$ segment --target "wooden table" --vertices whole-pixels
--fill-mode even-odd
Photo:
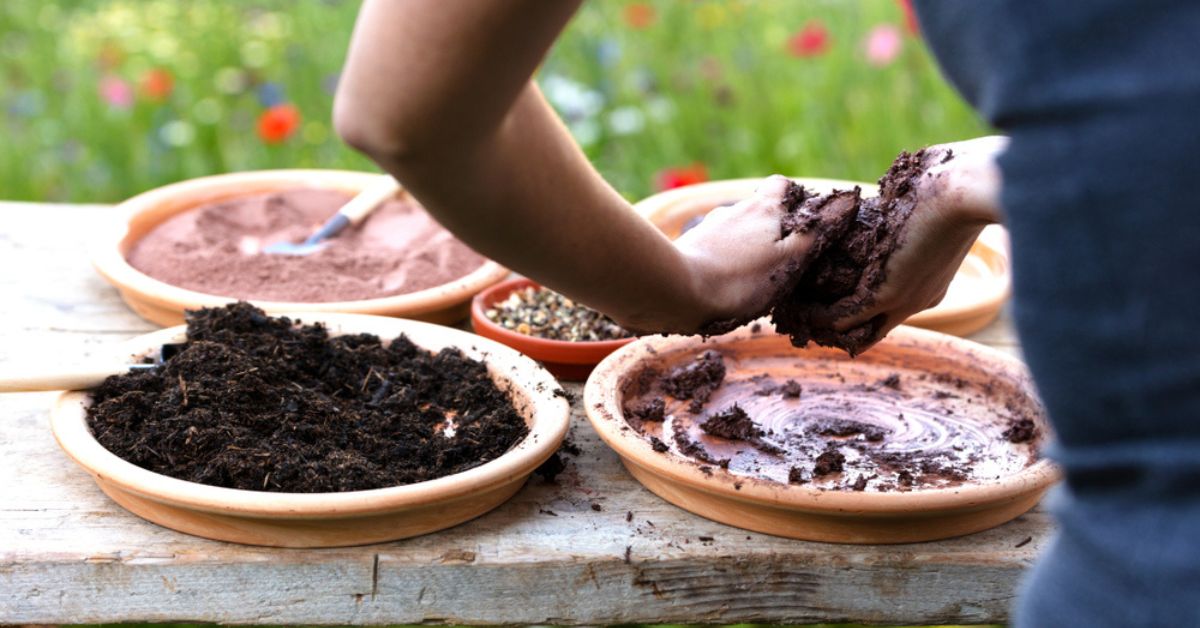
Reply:
[[[241,546],[196,538],[152,525],[118,508],[59,450],[48,429],[47,410],[53,394],[9,394],[0,397],[0,623],[72,623],[180,621],[280,624],[466,623],[471,624],[547,624],[807,622],[984,623],[1005,621],[1018,579],[1038,553],[1053,526],[1040,508],[998,529],[947,541],[897,546],[846,546],[792,541],[739,530],[694,516],[661,500],[634,482],[590,428],[578,403],[573,410],[571,437],[583,450],[554,485],[535,478],[509,502],[493,512],[457,528],[405,541],[347,549],[285,550]],[[115,215],[109,207],[0,203],[0,306],[2,361],[11,364],[31,355],[72,357],[93,352],[154,328],[132,314],[88,265],[87,235]],[[1001,320],[975,338],[1012,352],[1018,351],[1008,321]]]

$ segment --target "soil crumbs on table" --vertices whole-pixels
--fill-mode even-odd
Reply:
[[[187,313],[187,342],[159,367],[147,371],[110,377],[93,392],[87,421],[102,446],[133,464],[175,478],[228,488],[297,493],[354,491],[408,484],[458,473],[499,457],[529,434],[527,426],[509,398],[490,378],[485,365],[450,347],[433,354],[401,336],[387,343],[372,334],[355,334],[330,337],[322,324],[304,325],[284,317],[271,317],[245,302]]]

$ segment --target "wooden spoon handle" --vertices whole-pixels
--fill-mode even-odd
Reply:
[[[96,387],[109,376],[127,373],[132,369],[149,367],[149,366],[114,363],[64,365],[56,368],[22,367],[8,365],[0,369],[0,393],[11,392],[70,390],[80,390]]]
[[[346,217],[352,225],[357,225],[376,208],[392,198],[400,189],[400,185],[391,175],[381,175],[378,181],[374,182],[363,190],[341,208],[338,213]]]

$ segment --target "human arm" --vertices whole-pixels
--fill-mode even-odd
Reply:
[[[810,239],[800,234],[778,239],[778,182],[699,231],[678,248],[645,220],[597,174],[529,78],[580,1],[440,2],[436,0],[368,0],[362,7],[335,102],[335,123],[340,135],[398,178],[438,221],[478,251],[577,300],[605,312],[627,327],[644,331],[694,332],[713,320],[744,318],[760,313],[772,295],[769,283],[773,271],[804,251]]]

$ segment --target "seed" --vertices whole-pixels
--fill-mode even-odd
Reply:
[[[505,299],[495,304],[485,312],[486,318],[505,328],[527,335],[550,339],[576,342],[583,341],[599,341],[626,338],[632,335],[606,316],[546,288],[527,287],[513,292]]]

